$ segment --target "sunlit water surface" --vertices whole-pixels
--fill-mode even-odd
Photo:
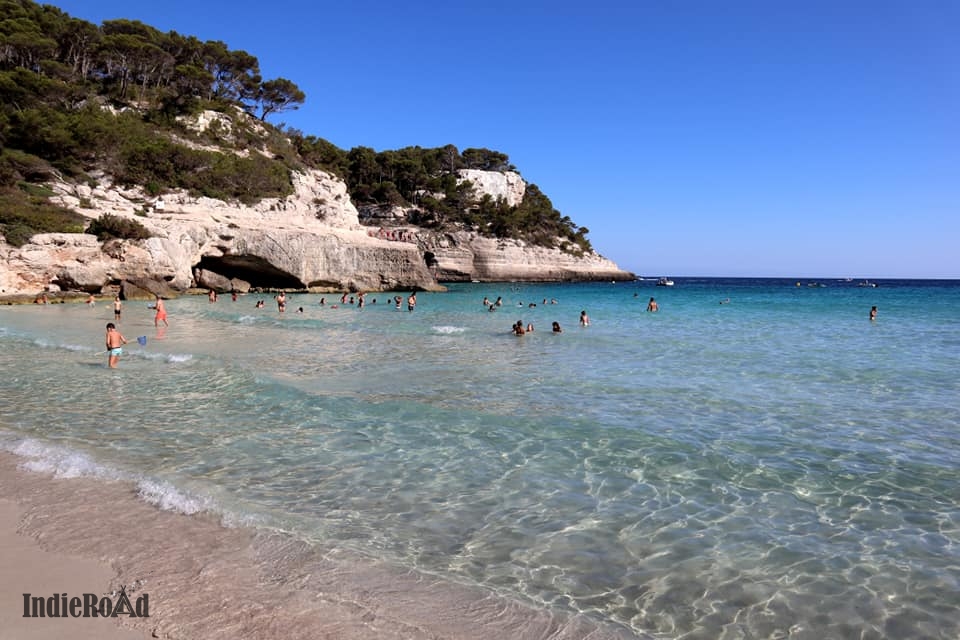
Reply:
[[[157,331],[145,303],[127,302],[120,328],[130,342],[117,370],[106,369],[102,326],[113,318],[109,304],[0,307],[0,443],[39,471],[129,478],[139,483],[142,496],[169,510],[219,512],[228,526],[275,526],[322,546],[347,548],[392,563],[472,583],[542,606],[570,610],[661,637],[957,638],[960,634],[960,380],[960,283],[884,281],[875,289],[827,280],[826,287],[795,286],[792,281],[678,279],[675,287],[654,287],[652,282],[568,285],[456,285],[447,293],[419,293],[415,312],[395,311],[388,294],[370,294],[362,311],[329,295],[292,296],[282,316],[268,294],[210,303],[203,297],[169,300],[170,328]],[[515,338],[508,329],[517,320],[536,325],[534,333]],[[495,313],[481,305],[484,296],[506,301]],[[661,304],[659,314],[644,312],[651,295]],[[577,325],[581,309],[592,319],[587,329]],[[872,304],[880,308],[876,322],[867,320]]]

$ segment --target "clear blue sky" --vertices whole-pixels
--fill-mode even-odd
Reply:
[[[960,3],[955,0],[802,0],[552,1],[412,2],[380,0],[167,1],[65,0],[51,3],[89,22],[126,18],[244,50],[258,58],[264,79],[286,77],[308,95],[300,109],[271,118],[348,149],[362,145],[382,150],[413,146],[485,147],[507,153],[527,181],[537,184],[558,210],[586,228],[596,250],[639,275],[743,275],[801,277],[960,277]]]

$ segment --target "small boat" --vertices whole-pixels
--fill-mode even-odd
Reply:
[[[674,281],[665,277],[660,277],[657,281],[656,286],[674,286]]]
[[[872,283],[867,280],[865,280],[858,283],[859,288],[860,287],[868,287],[873,288],[877,287],[877,283]]]

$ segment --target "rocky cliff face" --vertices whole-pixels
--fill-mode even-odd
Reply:
[[[503,199],[510,206],[517,206],[522,202],[526,189],[526,183],[518,173],[510,171],[502,172],[486,171],[471,169],[458,170],[461,181],[470,181],[474,186],[474,191],[479,197],[487,193],[495,200]]]
[[[622,270],[613,262],[595,253],[584,254],[579,256],[556,249],[533,246],[518,240],[506,240],[484,237],[470,231],[444,234],[429,234],[423,244],[426,251],[432,254],[435,262],[434,271],[441,281],[567,281],[608,280],[624,281],[636,279],[633,274]]]
[[[0,240],[0,295],[35,294],[41,291],[82,291],[90,293],[111,293],[126,288],[173,294],[195,288],[244,291],[252,288],[327,291],[357,290],[442,289],[438,281],[548,281],[632,279],[633,275],[620,270],[614,263],[593,253],[580,256],[512,241],[483,238],[472,232],[437,233],[409,225],[407,211],[400,208],[366,208],[360,216],[342,181],[322,171],[310,170],[291,174],[294,192],[290,197],[266,199],[252,206],[175,193],[152,199],[139,188],[127,189],[114,185],[108,175],[94,175],[99,187],[63,182],[52,185],[58,202],[94,220],[103,214],[134,218],[155,236],[146,240],[113,240],[102,242],[87,234],[39,234],[23,247],[13,248]],[[475,191],[516,205],[522,200],[526,185],[518,173],[463,170],[459,178],[472,181]]]
[[[245,291],[253,287],[322,290],[440,289],[414,244],[391,242],[369,236],[358,221],[356,211],[347,194],[344,183],[320,171],[293,174],[295,194],[287,198],[265,200],[252,207],[177,193],[158,199],[146,198],[139,189],[122,189],[111,186],[107,178],[101,175],[102,188],[63,183],[54,185],[61,203],[94,219],[106,213],[136,219],[156,236],[145,240],[113,240],[102,243],[88,234],[40,234],[18,250],[0,242],[0,294],[44,291],[77,290],[95,293],[111,291],[125,282],[154,283],[149,290],[182,291],[195,287]]]

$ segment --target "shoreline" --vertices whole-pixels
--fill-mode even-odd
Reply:
[[[49,581],[34,595],[104,593],[135,585],[131,598],[148,593],[150,618],[123,618],[117,640],[142,638],[252,640],[279,638],[422,639],[552,638],[556,640],[634,638],[639,636],[622,628],[602,625],[584,616],[538,608],[485,589],[386,564],[335,548],[320,548],[280,532],[224,526],[216,515],[205,513],[190,515],[160,509],[142,500],[131,481],[94,477],[59,478],[21,468],[22,457],[0,450],[0,508],[17,515],[4,539],[18,543],[0,546],[0,563],[11,568],[3,620],[17,616],[18,627],[34,631],[37,623],[56,622],[74,638],[85,621],[93,630],[91,638],[106,638],[103,619],[22,619],[22,594],[37,565],[50,572]],[[31,545],[43,562],[39,565],[21,562],[19,549]],[[100,573],[89,571],[90,563],[100,567]]]

